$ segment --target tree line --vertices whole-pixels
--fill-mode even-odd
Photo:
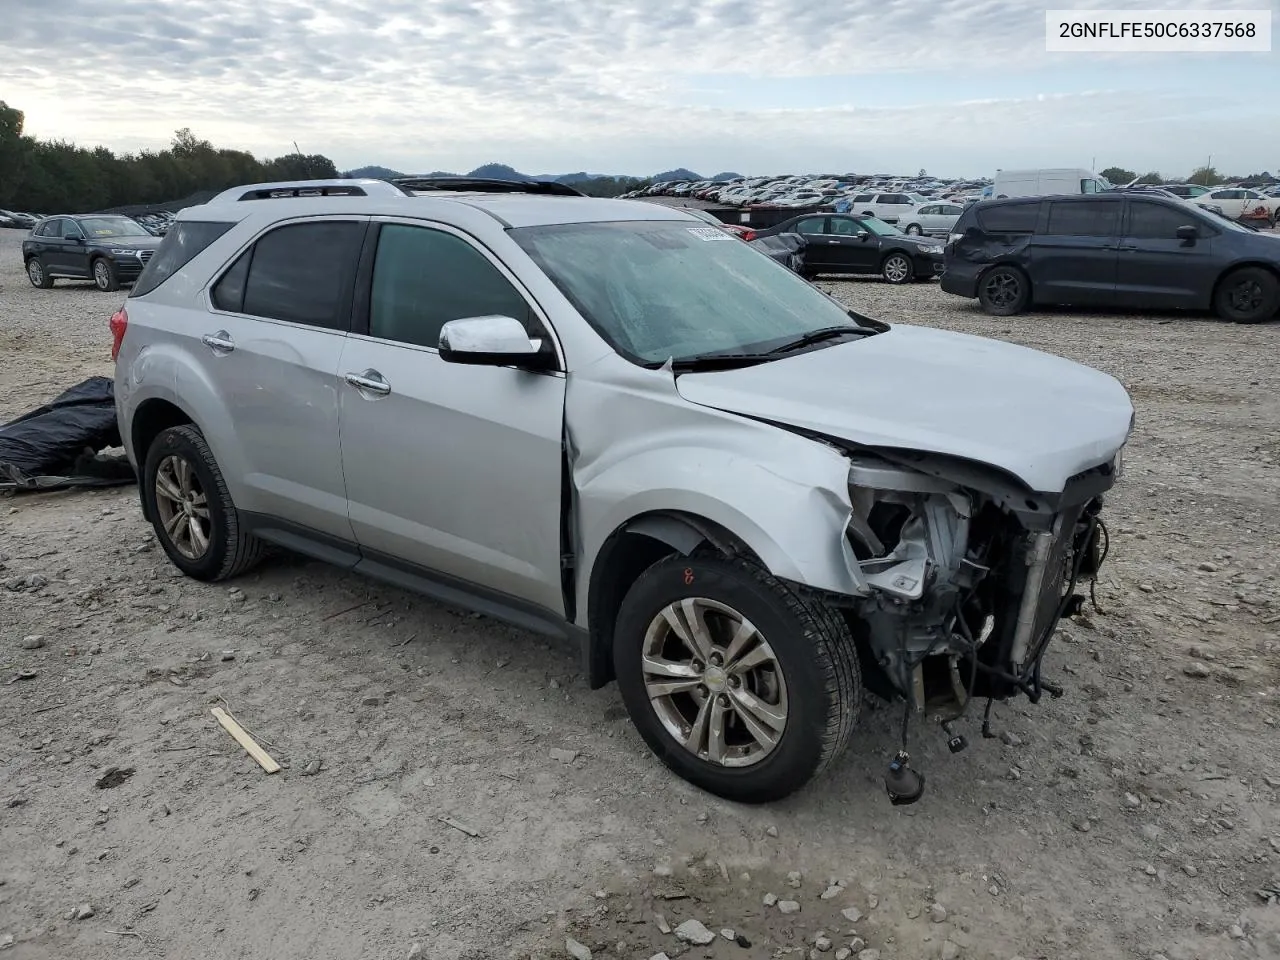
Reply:
[[[199,139],[187,128],[177,131],[169,149],[118,155],[105,147],[85,148],[66,141],[44,141],[24,134],[24,113],[0,100],[0,208],[47,214],[91,212],[120,206],[144,204],[160,205],[199,191],[224,189],[244,183],[338,177],[337,169],[330,159],[321,155],[294,154],[261,161],[245,151],[215,148],[209,141]]]
[[[1269,172],[1251,174],[1247,176],[1222,176],[1215,167],[1206,165],[1196,169],[1185,180],[1169,179],[1163,178],[1160,173],[1152,171],[1140,176],[1137,172],[1118,167],[1109,167],[1099,172],[1113,185],[1124,185],[1136,180],[1139,184],[1161,185],[1165,183],[1185,183],[1210,187],[1225,183],[1234,183],[1254,181],[1267,182],[1274,179]]]

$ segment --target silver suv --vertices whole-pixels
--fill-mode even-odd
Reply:
[[[120,431],[140,476],[142,507],[171,561],[188,576],[211,582],[243,573],[274,544],[530,629],[575,639],[592,688],[616,678],[633,722],[659,758],[683,778],[724,797],[758,803],[789,795],[829,764],[849,741],[866,689],[903,703],[907,716],[929,708],[953,719],[972,702],[1057,691],[1039,671],[1049,639],[1104,555],[1101,496],[1115,481],[1134,410],[1117,380],[1073,362],[1001,342],[877,321],[857,314],[729,233],[653,203],[585,198],[557,185],[423,180],[246,185],[182,212],[112,323]],[[899,802],[919,796],[920,779],[898,753],[885,780]]]

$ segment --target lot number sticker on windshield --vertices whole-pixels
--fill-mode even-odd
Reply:
[[[729,233],[718,228],[712,227],[693,227],[687,229],[689,233],[705,241],[711,241],[733,239]]]

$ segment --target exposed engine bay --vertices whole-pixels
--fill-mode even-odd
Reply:
[[[853,508],[846,531],[867,589],[864,596],[852,599],[849,620],[865,656],[879,666],[880,676],[863,678],[877,693],[905,701],[903,751],[895,758],[886,781],[894,802],[911,803],[923,789],[923,778],[907,768],[906,729],[911,716],[928,712],[939,717],[953,752],[964,749],[965,741],[949,729],[979,699],[988,701],[983,733],[988,736],[991,702],[1023,694],[1036,703],[1045,692],[1059,697],[1063,690],[1042,677],[1041,663],[1061,619],[1079,612],[1086,596],[1076,591],[1093,582],[1110,546],[1102,516],[1103,492],[1113,486],[1120,472],[1120,458],[1071,478],[1060,495],[1031,494],[1011,479],[975,464],[950,462],[915,454],[850,452],[849,491]]]

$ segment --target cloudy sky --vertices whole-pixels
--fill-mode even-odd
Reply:
[[[1280,54],[1046,54],[1044,9],[1016,0],[313,0],[0,0],[0,99],[25,111],[28,133],[125,150],[166,146],[176,128],[189,126],[202,138],[269,156],[290,152],[295,139],[304,152],[328,154],[341,169],[374,163],[409,171],[464,170],[495,160],[530,173],[589,171],[646,174],[682,165],[701,172],[916,171],[959,176],[990,174],[998,167],[1112,164],[1182,176],[1211,156],[1219,170],[1241,173],[1280,168]],[[1052,8],[1182,9],[1222,7],[1270,9],[1280,24],[1280,0],[1209,3],[1174,0],[1059,0]]]

